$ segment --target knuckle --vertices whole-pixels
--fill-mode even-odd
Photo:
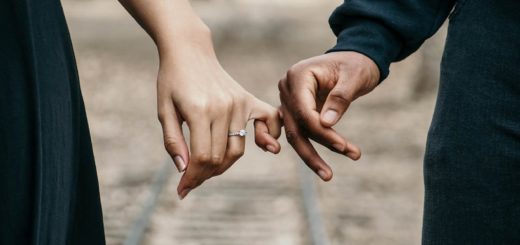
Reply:
[[[279,120],[280,119],[279,108],[270,107],[267,112],[268,119],[267,122],[268,126],[271,123],[277,123]]]
[[[295,145],[296,141],[297,142],[299,135],[296,131],[290,130],[286,130],[286,138],[288,142],[292,145]]]
[[[295,109],[294,117],[297,122],[307,121],[309,117],[305,109],[301,108],[296,108],[298,109]]]
[[[332,151],[337,153],[342,154],[346,153],[346,145],[342,143],[333,143],[335,144],[326,145],[327,148]]]
[[[193,175],[185,175],[182,177],[184,180],[186,185],[190,186],[188,187],[193,187],[198,180],[198,178],[197,178]]]
[[[213,165],[217,166],[222,164],[224,160],[224,157],[221,155],[213,155],[212,157],[211,164],[209,165]]]
[[[230,106],[235,104],[239,104],[244,102],[248,100],[248,95],[243,93],[240,93],[235,95],[229,99],[229,104]]]
[[[283,92],[285,89],[286,83],[287,83],[286,79],[283,79],[279,81],[278,84],[278,88],[279,92]]]
[[[289,68],[286,74],[288,79],[289,80],[293,80],[290,78],[294,78],[294,77],[307,72],[313,69],[314,69],[314,65],[308,60],[303,60],[298,62]]]
[[[205,107],[205,111],[210,112],[214,114],[221,115],[224,113],[228,113],[231,112],[236,98],[224,97],[220,98],[218,98],[213,101],[206,109]]]
[[[289,68],[286,74],[287,78],[287,82],[295,82],[294,79],[297,76],[304,70],[301,64],[302,63],[298,63]]]
[[[316,171],[320,169],[318,163],[320,159],[316,156],[312,155],[305,155],[307,156],[302,156],[302,159],[306,164],[310,168],[314,171]]]
[[[190,104],[189,103],[187,108],[191,108],[194,112],[204,113],[208,111],[209,109],[209,103],[205,102],[207,101],[200,100],[196,100],[198,101],[192,101]]]
[[[231,158],[233,159],[237,159],[241,158],[244,154],[244,150],[240,149],[234,149],[229,151],[231,152],[229,153]]]
[[[194,156],[194,160],[200,163],[202,163],[206,164],[211,162],[212,160],[212,158],[210,154],[208,153],[200,153]]]
[[[224,98],[219,98],[216,102],[216,103],[220,108],[221,109],[226,109],[230,108],[233,104],[234,99],[230,97],[222,97]]]
[[[260,137],[255,137],[255,142],[257,146],[262,147],[265,145],[265,140],[263,139],[258,138]]]
[[[200,177],[193,175],[188,175],[186,174],[182,176],[182,180],[184,188],[190,188],[192,189],[196,187],[201,180],[200,181]]]
[[[349,95],[345,92],[340,91],[336,90],[332,90],[334,91],[331,91],[330,96],[332,99],[338,102],[343,104],[347,104],[351,102],[352,100],[350,95]]]
[[[173,149],[177,147],[180,143],[178,139],[172,136],[165,136],[164,139],[164,145],[167,151],[168,150]]]
[[[243,94],[237,95],[237,96],[233,98],[231,107],[232,107],[233,110],[235,107],[238,108],[242,107],[245,108],[255,107],[257,105],[258,99],[252,95],[247,93],[245,93]]]
[[[314,170],[315,168],[314,166],[315,158],[311,156],[301,156],[302,159],[306,164],[307,165],[312,169]]]
[[[167,116],[166,112],[162,111],[158,111],[157,117],[159,121],[161,124],[164,123]]]
[[[225,105],[218,103],[220,102],[214,102],[216,103],[210,110],[209,107],[206,111],[211,113],[211,115],[221,115],[227,111],[227,107]]]
[[[218,170],[213,173],[213,177],[216,177],[221,175],[226,171],[224,170]]]

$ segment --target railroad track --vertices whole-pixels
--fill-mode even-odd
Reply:
[[[154,179],[149,186],[148,196],[139,213],[133,219],[133,224],[128,228],[123,245],[156,244],[179,244],[238,245],[275,244],[286,245],[299,244],[328,245],[329,241],[323,223],[315,186],[315,177],[306,167],[303,163],[294,162],[285,168],[298,171],[287,171],[291,176],[268,173],[249,175],[242,179],[238,174],[233,177],[216,181],[205,186],[180,203],[171,197],[175,184],[168,185],[168,177],[174,182],[176,177],[171,177],[172,164],[168,161],[156,171]]]

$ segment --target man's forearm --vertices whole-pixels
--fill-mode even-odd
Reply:
[[[356,51],[369,57],[377,64],[381,74],[381,80],[385,79],[389,72],[390,63],[403,59],[417,50],[424,41],[436,32],[447,17],[456,2],[455,0],[424,0],[420,1],[410,0],[396,0],[392,1],[378,0],[353,0],[347,1],[336,9],[330,18],[329,22],[334,32],[338,37],[338,44],[328,52],[347,51]]]

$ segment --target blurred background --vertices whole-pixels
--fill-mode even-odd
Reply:
[[[143,244],[223,244],[267,244],[272,245],[313,244],[313,234],[308,222],[321,226],[330,244],[420,244],[423,194],[422,161],[426,137],[435,102],[439,64],[445,32],[445,27],[416,53],[404,61],[392,66],[390,77],[373,92],[355,102],[336,129],[363,149],[363,158],[355,162],[319,147],[319,151],[334,170],[334,179],[326,184],[314,176],[309,180],[315,191],[316,216],[309,216],[303,201],[301,163],[282,135],[282,153],[275,157],[258,149],[250,136],[245,156],[223,175],[209,181],[183,201],[178,200],[176,190],[179,174],[171,171],[144,235]],[[158,61],[154,44],[116,1],[98,0],[62,0],[74,44],[85,102],[89,119],[98,169],[108,244],[122,244],[140,213],[149,195],[153,177],[168,159],[163,147],[160,125],[157,119],[155,83]],[[291,65],[302,59],[321,54],[334,45],[335,39],[328,26],[327,19],[334,8],[340,4],[340,0],[192,0],[195,9],[212,29],[216,50],[223,65],[235,79],[255,95],[273,105],[279,105],[277,82]]]

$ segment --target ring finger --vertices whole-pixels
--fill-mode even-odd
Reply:
[[[227,144],[227,148],[225,156],[224,163],[217,171],[216,174],[221,174],[224,172],[244,154],[245,148],[245,136],[236,135],[234,136],[228,136]],[[245,130],[247,123],[247,117],[248,116],[244,115],[240,117],[233,117],[229,125],[229,133],[236,133],[241,130]]]

